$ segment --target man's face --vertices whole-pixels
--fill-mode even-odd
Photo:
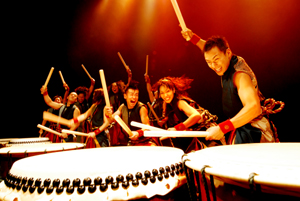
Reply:
[[[70,93],[70,95],[68,97],[68,101],[72,104],[76,102],[77,100],[77,93],[75,92],[74,92]]]
[[[138,101],[139,95],[139,91],[137,88],[136,90],[132,89],[128,89],[126,93],[124,95],[124,99],[125,99],[127,103],[128,109],[133,109],[137,103]]]
[[[225,73],[229,66],[232,53],[230,49],[228,48],[225,53],[221,51],[220,50],[219,48],[215,46],[210,50],[204,53],[204,57],[209,67],[213,70],[220,76],[221,76]]]

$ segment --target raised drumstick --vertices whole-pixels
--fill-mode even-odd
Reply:
[[[123,64],[127,71],[128,69],[129,71],[129,68],[126,64],[119,51],[118,54]]]
[[[68,126],[69,128],[70,124],[70,120],[68,120],[64,118],[58,116],[46,111],[44,111],[43,114],[43,119],[48,121],[57,123]]]
[[[84,70],[91,80],[93,79],[83,64],[81,65]]]
[[[119,124],[128,134],[131,138],[132,134],[133,136],[132,132],[122,119],[117,115],[115,115],[114,118]]]
[[[171,2],[175,11],[177,17],[181,27],[183,31],[187,31],[187,28],[183,18],[180,10],[176,0],[171,0]]]
[[[148,54],[146,57],[146,70],[145,75],[148,75]]]
[[[45,82],[44,87],[47,87],[48,84],[54,70],[54,68],[53,66],[50,70],[50,71]]]
[[[146,129],[154,131],[166,131],[166,130],[152,126],[148,125],[133,121],[131,121],[130,125],[131,123],[131,125],[142,129]]]
[[[109,95],[108,94],[106,82],[104,74],[104,72],[102,69],[98,72],[100,73],[100,77],[101,81],[104,94],[105,102],[106,102],[106,106],[110,107]]]

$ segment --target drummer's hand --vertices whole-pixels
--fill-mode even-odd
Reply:
[[[68,134],[66,133],[61,133],[61,136],[59,137],[66,138],[68,137]]]
[[[47,92],[47,87],[45,87],[44,84],[40,90],[42,95],[43,94],[46,92]]]
[[[92,78],[91,81],[91,85],[94,86],[95,84],[95,79]]]
[[[127,70],[128,77],[132,78],[130,77],[132,77],[132,73],[130,68],[129,67],[130,66],[126,66],[129,68],[125,69]]]
[[[189,29],[185,30],[187,31],[181,31],[181,33],[183,37],[186,41],[189,41],[192,37],[194,33]]]
[[[134,134],[130,137],[128,137],[132,140],[138,140],[139,136],[139,133],[136,131],[132,131],[132,134]]]
[[[91,132],[87,134],[90,135],[87,137],[95,138],[96,137],[95,132]]]
[[[206,130],[208,133],[207,137],[206,135],[206,140],[219,140],[223,138],[224,134],[221,130],[219,126],[213,126],[211,127]]]
[[[41,129],[39,130],[40,138],[43,133],[43,130]]]
[[[69,87],[66,83],[63,83],[63,87],[64,87],[66,91],[69,91],[70,88]]]
[[[178,131],[173,127],[169,128],[168,127],[168,131]]]
[[[150,83],[150,79],[148,74],[146,74],[144,75],[145,81],[146,83]]]

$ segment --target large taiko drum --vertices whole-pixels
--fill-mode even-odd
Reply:
[[[23,142],[22,146],[8,146],[0,149],[0,156],[1,162],[0,166],[1,178],[5,178],[9,170],[15,161],[30,156],[38,155],[48,153],[64,151],[69,150],[81,149],[84,148],[84,144],[80,143],[45,143],[24,144]]]
[[[186,178],[181,163],[181,158],[184,153],[180,149],[168,147],[125,146],[127,147],[110,147],[79,150],[48,154],[30,157],[16,161],[10,170],[8,176],[0,185],[0,200],[8,201],[12,201],[16,199],[19,201],[42,201],[59,200],[63,201],[110,200],[177,200],[183,200],[188,199],[188,193],[186,193],[187,197],[180,199],[180,195],[184,196],[186,182]]]
[[[300,143],[255,143],[253,144],[227,145],[208,148],[186,154],[183,158],[184,169],[187,173],[187,180],[191,187],[192,197],[196,199],[201,196],[205,200],[253,200],[257,200],[271,198],[282,198],[282,200],[299,200],[300,194]]]
[[[20,138],[10,139],[8,144],[6,145],[7,147],[12,146],[20,146],[30,144],[47,144],[51,143],[51,142],[48,137],[42,137],[34,138],[36,137],[33,137],[29,138]]]
[[[15,138],[1,138],[0,141],[0,148],[6,147],[8,143],[12,140],[17,139]]]

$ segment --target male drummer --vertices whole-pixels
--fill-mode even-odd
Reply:
[[[138,82],[132,80],[129,84],[127,88],[125,90],[124,95],[125,103],[121,105],[118,109],[112,116],[119,115],[124,122],[125,122],[132,132],[133,135],[130,137],[126,137],[130,139],[128,139],[128,145],[136,145],[155,146],[157,145],[155,141],[151,138],[147,138],[143,137],[143,130],[137,128],[130,125],[131,121],[139,122],[148,125],[150,125],[150,123],[148,115],[148,110],[146,106],[146,105],[139,101],[138,102],[139,96]],[[123,129],[121,129],[119,135],[126,133]],[[127,134],[125,135],[128,136]]]
[[[75,104],[75,103],[77,100],[77,94],[76,92],[72,92],[67,96],[67,100],[66,104],[54,102],[50,97],[48,94],[47,87],[43,86],[42,85],[41,92],[41,93],[43,96],[46,104],[52,108],[56,110],[59,110],[59,116],[60,116],[66,119],[72,119],[77,117],[80,115],[80,111]],[[66,138],[67,138],[66,141],[73,141],[72,135],[68,135],[62,132],[61,137]],[[70,129],[70,130],[75,131],[79,124],[74,124]],[[67,128],[62,125],[60,125],[62,129],[62,127]]]
[[[262,110],[260,102],[264,100],[264,98],[259,90],[256,78],[253,72],[242,57],[233,54],[228,43],[224,37],[214,36],[205,41],[195,34],[190,30],[182,32],[183,37],[199,47],[203,51],[205,60],[210,68],[216,72],[216,74],[220,76],[222,81],[222,104],[224,113],[229,119],[221,123],[217,126],[211,127],[207,129],[209,133],[206,139],[209,140],[219,140],[227,133],[232,133],[228,137],[228,144],[252,143],[259,142],[273,142],[275,141],[273,132],[270,125],[269,120],[262,116]]]

